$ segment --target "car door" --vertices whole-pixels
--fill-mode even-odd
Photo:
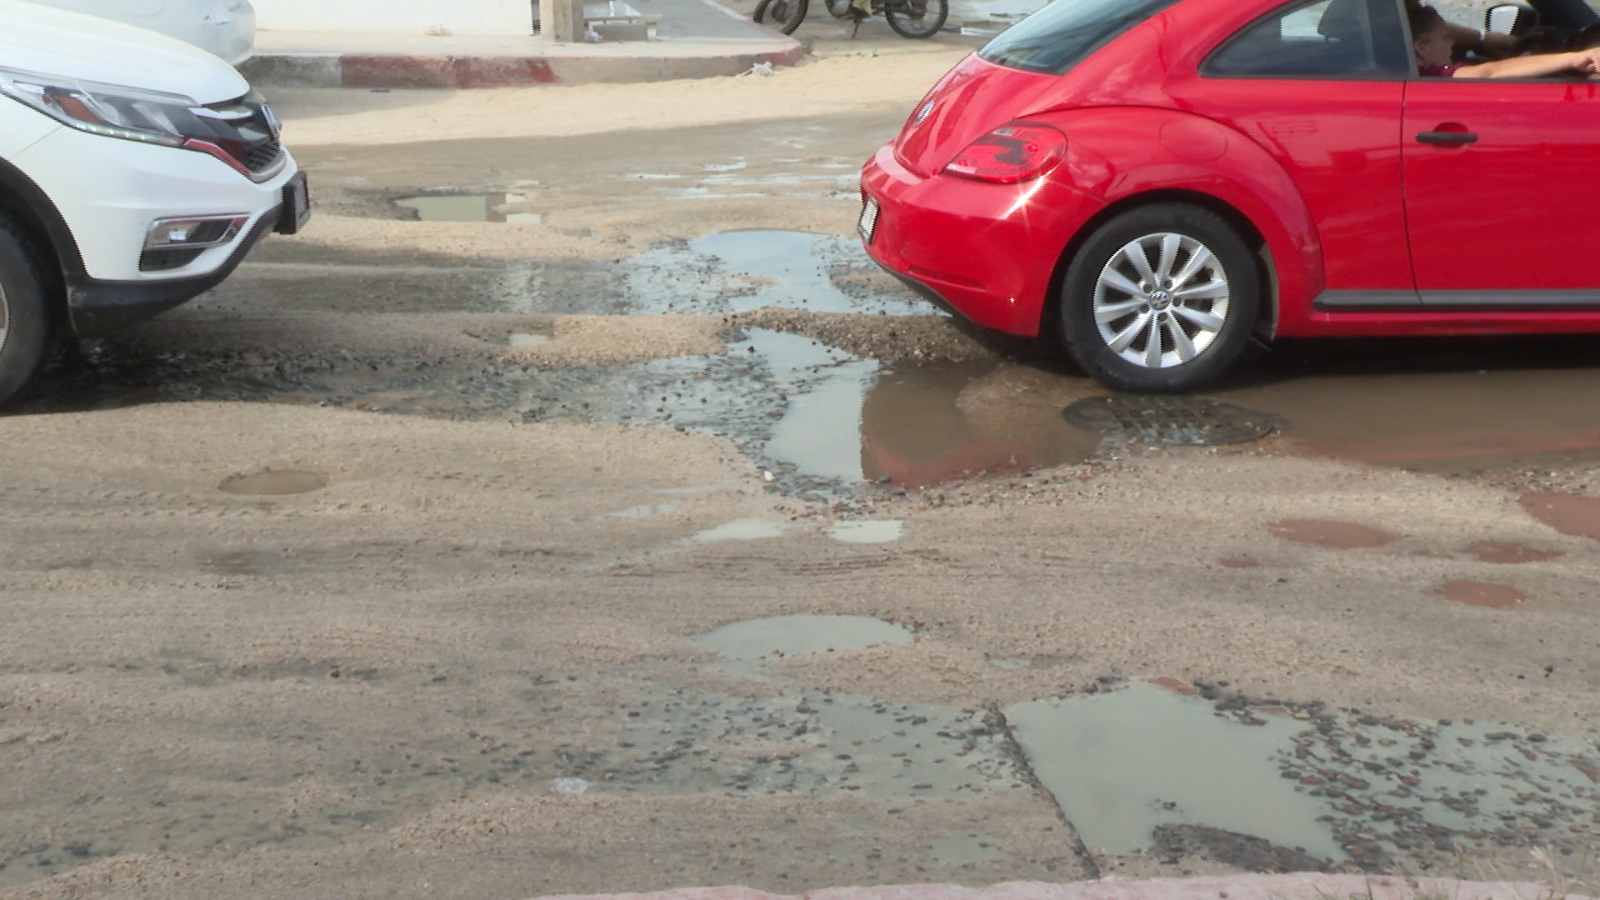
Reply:
[[[1267,151],[1295,183],[1316,227],[1323,264],[1323,284],[1318,287],[1315,306],[1323,310],[1417,305],[1406,243],[1398,135],[1409,58],[1396,0],[1311,0],[1285,4],[1235,34],[1203,63],[1206,115],[1230,125]]]
[[[1406,216],[1417,289],[1426,308],[1492,310],[1600,308],[1600,253],[1596,252],[1596,227],[1590,220],[1600,214],[1600,83],[1560,77],[1522,80],[1419,78],[1407,85],[1402,140]]]

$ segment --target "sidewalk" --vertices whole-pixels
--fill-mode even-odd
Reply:
[[[641,17],[656,21],[652,40],[605,40],[595,43],[557,43],[532,35],[524,37],[257,31],[255,56],[239,67],[257,85],[370,88],[474,88],[606,82],[639,82],[738,75],[758,64],[796,65],[805,53],[800,42],[743,17],[712,0],[628,0]]]

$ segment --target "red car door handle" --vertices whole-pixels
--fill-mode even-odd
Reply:
[[[1475,143],[1478,139],[1478,134],[1462,131],[1426,131],[1417,134],[1416,138],[1419,143],[1434,145],[1455,145]]]

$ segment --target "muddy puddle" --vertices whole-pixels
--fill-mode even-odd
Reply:
[[[1262,367],[1259,385],[1213,392],[1213,396],[1281,417],[1297,452],[1358,463],[1447,475],[1470,475],[1485,471],[1544,466],[1553,467],[1600,464],[1600,421],[1593,396],[1593,360],[1600,345],[1593,341],[1554,338],[1547,340],[1506,340],[1498,344],[1431,342],[1388,345],[1351,342],[1344,358],[1335,344],[1319,347],[1308,371],[1298,371],[1291,358]]]
[[[1313,704],[1247,700],[1206,689],[1201,697],[1136,681],[1097,693],[1009,706],[1004,712],[1035,773],[1090,848],[1118,855],[1142,851],[1217,849],[1220,834],[1233,835],[1232,850],[1249,869],[1279,865],[1380,870],[1447,859],[1454,853],[1505,846],[1549,846],[1564,855],[1577,854],[1600,828],[1600,751],[1586,742],[1490,723],[1385,719]]]
[[[203,346],[142,348],[122,335],[94,344],[80,361],[59,368],[25,411],[90,408],[168,400],[263,400],[312,403],[439,418],[656,424],[725,436],[743,448],[779,491],[837,497],[867,483],[909,488],[1075,463],[1128,444],[1221,445],[1276,435],[1284,452],[1447,475],[1600,464],[1600,426],[1590,386],[1596,340],[1564,339],[1475,342],[1326,342],[1308,350],[1297,344],[1247,362],[1213,391],[1183,398],[1113,395],[1063,364],[1002,360],[881,363],[789,332],[728,327],[726,352],[635,364],[552,367],[362,352],[359,347],[307,347],[301,352]],[[399,279],[383,288],[384,310],[416,311],[471,298],[549,321],[485,341],[519,350],[556,342],[553,317],[564,314],[733,315],[761,308],[881,316],[888,333],[903,315],[934,316],[932,308],[876,268],[853,237],[769,230],[714,233],[607,263],[520,261],[470,289]],[[475,217],[532,214],[525,194],[503,193],[401,197],[418,215]],[[323,299],[348,293],[359,312],[371,286],[371,266],[341,276],[330,266],[306,283]],[[282,297],[285,274],[269,267],[262,276]],[[864,334],[877,328],[870,318],[847,326]],[[737,162],[707,177],[739,175]]]
[[[721,435],[734,441],[787,493],[836,495],[867,483],[909,488],[1080,462],[1125,443],[1224,444],[1278,433],[1287,452],[1439,474],[1471,476],[1485,471],[1600,464],[1600,421],[1575,412],[1591,407],[1586,371],[1522,369],[1490,373],[1323,374],[1283,379],[1181,400],[1110,395],[1080,375],[1000,361],[882,364],[785,331],[731,330],[725,353],[633,364],[555,368],[485,367],[447,360],[368,360],[354,354],[300,358],[231,353],[143,354],[108,343],[84,366],[27,409],[99,407],[171,399],[232,399],[327,403],[383,412],[454,418],[651,423]],[[512,348],[551,343],[550,331],[529,330],[495,340]]]

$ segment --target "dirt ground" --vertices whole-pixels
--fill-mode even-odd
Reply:
[[[977,41],[845,40],[818,27],[808,64],[772,75],[676,83],[460,92],[279,90],[272,98],[315,188],[315,217],[304,235],[270,240],[218,291],[61,366],[30,405],[0,420],[0,882],[2,897],[501,897],[733,884],[786,893],[838,885],[1072,880],[1328,868],[1546,882],[1595,892],[1600,514],[1595,468],[1581,461],[1447,476],[1329,460],[1282,436],[1222,448],[1104,444],[1072,461],[919,488],[871,480],[822,492],[804,490],[727,429],[656,422],[646,395],[635,414],[587,421],[577,396],[620,368],[735,356],[748,328],[801,335],[877,363],[958,366],[1009,352],[939,317],[729,309],[714,302],[761,285],[726,285],[707,267],[655,264],[659,309],[627,291],[642,254],[682,250],[708,234],[772,228],[848,239],[855,222],[854,172],[934,80]],[[1299,767],[1283,762],[1283,778],[1348,783],[1338,860],[1191,819],[1167,822],[1144,849],[1114,853],[1084,841],[1019,719],[1027,705],[1152,685],[1246,722],[1304,721]],[[1494,723],[1524,758],[1562,771],[1514,799],[1548,814],[1487,813],[1470,829],[1402,821],[1397,802],[1362,793],[1340,760],[1399,787],[1423,755],[1358,758],[1327,747],[1400,746],[1459,722]],[[787,616],[838,616],[839,645],[727,660],[703,636],[730,624]],[[962,396],[968,415],[1005,419],[1049,383],[1052,412],[1097,388],[1022,359],[973,384]],[[491,193],[511,222],[414,221],[396,197]],[[909,640],[849,642],[854,616],[896,625]],[[845,279],[862,295],[899,297],[892,279],[859,265]],[[751,396],[737,413],[756,423],[776,414]]]

